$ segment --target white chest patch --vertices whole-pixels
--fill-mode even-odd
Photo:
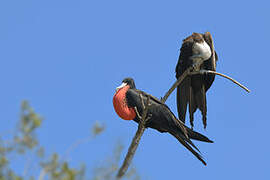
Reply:
[[[202,60],[206,60],[210,58],[212,53],[211,54],[211,49],[208,44],[204,41],[202,43],[198,43],[196,42],[193,46],[193,51],[194,55],[190,58],[195,59],[201,58],[200,59]]]

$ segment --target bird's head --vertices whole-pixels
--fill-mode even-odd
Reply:
[[[116,92],[117,91],[121,89],[126,86],[129,86],[131,89],[136,88],[135,85],[134,80],[131,78],[125,78],[122,82],[122,84],[116,88]]]
[[[206,60],[210,58],[212,53],[211,54],[211,49],[210,47],[205,40],[202,34],[198,33],[194,33],[192,34],[192,38],[194,42],[192,49],[193,54],[190,58],[194,61],[203,60],[203,61]]]
[[[199,33],[193,32],[192,37],[194,41],[195,42],[199,43],[203,43],[204,41],[203,35]]]

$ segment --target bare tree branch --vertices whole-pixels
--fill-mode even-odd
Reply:
[[[139,125],[136,133],[128,150],[128,152],[122,165],[118,172],[117,177],[119,179],[123,177],[123,176],[126,172],[132,160],[137,148],[142,135],[143,135],[145,128],[145,124],[151,117],[150,113],[147,117],[147,113],[150,105],[150,96],[147,97],[147,102],[145,106],[144,104],[142,94],[140,94],[140,96],[143,108],[143,112],[141,116],[139,113],[137,107],[135,107],[135,111],[139,120]]]
[[[47,169],[43,168],[40,173],[39,176],[38,180],[43,180],[46,174],[46,170]]]
[[[245,90],[249,93],[250,91],[249,89],[234,79],[226,75],[215,71],[207,70],[202,70],[198,72],[194,72],[190,73],[193,75],[194,74],[201,74],[206,73],[215,74],[221,76],[230,80],[234,83],[236,84]]]
[[[68,156],[69,158],[70,153],[80,145],[88,142],[92,140],[94,138],[90,136],[90,137],[83,138],[78,140],[71,145],[70,146],[66,151],[63,156],[62,158],[63,160],[67,158]]]
[[[177,80],[167,92],[164,96],[165,97],[161,98],[161,102],[164,103],[165,103],[165,102],[170,95],[175,89],[178,85],[180,85],[182,81],[187,77],[194,68],[192,65],[191,67],[190,67],[187,69],[186,70]]]
[[[232,81],[232,82],[236,84],[248,92],[250,92],[250,90],[246,87],[234,79],[226,75],[215,71],[208,70],[204,70],[192,72],[191,71],[195,68],[191,66],[191,67],[188,68],[178,79],[166,93],[164,97],[160,99],[164,104],[167,99],[175,89],[178,85],[180,85],[182,81],[187,77],[185,76],[191,75],[207,73],[215,74],[228,79]]]

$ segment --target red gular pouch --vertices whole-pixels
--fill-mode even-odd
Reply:
[[[115,111],[118,115],[120,117],[125,120],[133,120],[136,116],[136,114],[134,108],[128,107],[126,98],[126,94],[130,87],[129,85],[125,85],[117,90],[113,98],[113,104]]]

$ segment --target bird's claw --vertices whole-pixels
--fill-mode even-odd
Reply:
[[[207,70],[202,69],[202,70],[199,71],[200,74],[207,74]]]

